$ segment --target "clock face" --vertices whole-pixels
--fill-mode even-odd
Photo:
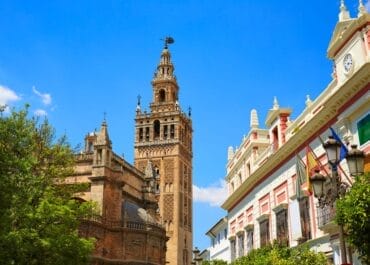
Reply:
[[[346,54],[343,60],[343,64],[345,72],[347,73],[351,70],[353,66],[353,62],[352,55],[350,54]]]

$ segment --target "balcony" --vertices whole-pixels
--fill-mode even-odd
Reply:
[[[81,221],[86,222],[87,222],[99,224],[111,229],[114,228],[120,228],[133,230],[154,231],[161,233],[164,229],[164,227],[160,224],[149,222],[135,221],[125,220],[125,219],[121,221],[115,221],[107,220],[98,215],[94,215],[90,217],[83,220]]]
[[[330,234],[334,233],[339,230],[338,229],[338,225],[334,223],[335,213],[335,209],[332,205],[327,205],[323,208],[317,208],[317,217],[318,225],[319,229],[325,232]]]

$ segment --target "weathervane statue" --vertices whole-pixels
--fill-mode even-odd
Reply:
[[[164,47],[166,50],[168,48],[168,44],[173,44],[174,43],[174,39],[172,37],[168,36],[164,39],[165,44]]]

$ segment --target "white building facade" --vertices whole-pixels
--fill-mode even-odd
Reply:
[[[300,164],[309,169],[308,162],[312,153],[328,172],[328,162],[321,142],[331,134],[329,127],[333,129],[348,146],[355,144],[365,153],[365,172],[370,171],[370,91],[370,17],[360,1],[358,17],[351,18],[342,1],[339,18],[328,48],[328,56],[334,63],[335,69],[332,75],[332,80],[314,101],[307,97],[305,110],[293,121],[290,119],[291,109],[280,107],[276,97],[266,119],[266,129],[260,128],[256,109],[251,111],[250,131],[237,149],[228,149],[227,178],[229,196],[222,206],[228,213],[228,238],[230,246],[230,259],[233,260],[248,253],[251,249],[261,247],[276,240],[291,247],[306,242],[314,249],[325,253],[334,264],[342,264],[339,248],[338,230],[332,222],[335,213],[332,208],[323,210],[317,207],[317,199],[304,192],[308,184],[298,182]],[[348,171],[346,160],[340,162],[339,174],[343,182],[349,183],[353,180]],[[350,255],[351,264],[360,264],[354,255]]]
[[[228,224],[227,217],[224,217],[219,220],[206,234],[210,239],[210,247],[208,248],[209,254],[209,260],[223,260],[227,262],[231,262],[230,251],[230,243],[228,237]]]

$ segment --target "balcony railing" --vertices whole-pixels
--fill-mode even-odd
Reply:
[[[335,208],[330,205],[327,205],[323,208],[318,208],[317,214],[318,213],[317,217],[318,221],[318,227],[321,228],[330,223],[334,220],[335,214]]]
[[[150,222],[140,221],[132,221],[124,219],[125,220],[118,221],[114,221],[105,219],[98,215],[93,215],[89,217],[84,219],[83,221],[92,222],[98,223],[110,228],[126,228],[134,230],[155,231],[160,231],[164,230],[164,227],[160,224]]]

